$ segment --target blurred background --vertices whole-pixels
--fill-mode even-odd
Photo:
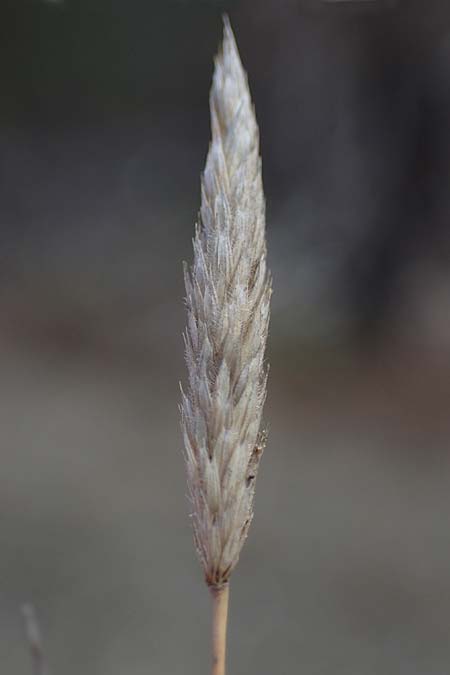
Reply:
[[[268,215],[269,258],[275,280],[269,354],[271,368],[266,418],[271,432],[257,488],[256,517],[232,584],[229,672],[325,675],[446,675],[450,663],[450,8],[437,0],[362,1],[278,0],[2,0],[0,11],[0,657],[3,672],[15,675],[31,673],[19,612],[20,604],[30,600],[38,610],[52,672],[64,675],[192,675],[209,669],[209,601],[191,539],[178,418],[179,380],[184,378],[182,259],[191,259],[191,238],[199,204],[199,180],[209,141],[208,89],[224,11],[229,12],[250,83],[260,125]]]

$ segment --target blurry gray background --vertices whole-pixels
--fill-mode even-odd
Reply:
[[[209,601],[191,541],[178,419],[178,380],[184,377],[182,333],[184,319],[181,259],[191,259],[191,239],[199,201],[199,178],[209,142],[208,92],[223,10],[230,14],[250,82],[260,124],[268,209],[269,252],[275,287],[269,351],[271,369],[266,419],[271,432],[258,483],[255,520],[232,584],[229,675],[262,673],[322,675],[447,675],[450,662],[450,8],[434,0],[374,2],[167,0],[2,0],[0,10],[0,672],[15,675],[31,673],[18,610],[23,601],[36,604],[54,675],[195,675],[209,670]]]

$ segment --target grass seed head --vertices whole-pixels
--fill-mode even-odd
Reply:
[[[216,60],[210,99],[212,137],[202,181],[200,215],[193,242],[194,258],[191,269],[185,268],[187,319],[185,342],[188,383],[181,405],[188,483],[196,547],[209,585],[217,588],[225,584],[237,562],[252,519],[255,481],[265,439],[259,431],[266,392],[267,371],[263,362],[268,329],[271,289],[266,267],[265,208],[259,150],[259,135],[246,75],[243,69],[229,21],[225,17],[223,43]]]

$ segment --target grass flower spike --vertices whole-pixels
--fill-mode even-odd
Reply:
[[[256,473],[265,442],[260,428],[267,378],[264,357],[268,327],[271,289],[266,268],[265,209],[259,150],[259,134],[247,82],[229,22],[225,18],[223,45],[216,59],[210,99],[212,137],[202,181],[200,214],[194,240],[194,260],[191,268],[185,270],[187,325],[185,335],[186,357],[189,379],[187,390],[182,395],[182,425],[195,541],[206,579],[215,599],[215,621],[213,629],[214,673],[224,673],[224,649],[228,580],[237,562],[252,519]]]

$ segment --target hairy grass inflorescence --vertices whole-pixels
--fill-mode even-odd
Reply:
[[[267,370],[263,362],[268,329],[271,289],[266,267],[265,212],[258,130],[247,81],[229,22],[225,17],[223,45],[216,59],[210,98],[212,139],[202,180],[201,207],[193,243],[194,259],[191,269],[185,268],[186,303],[188,316],[185,342],[189,383],[181,404],[189,493],[193,508],[192,513],[195,541],[208,585],[217,589],[226,584],[237,562],[252,519],[255,481],[265,439],[259,431],[266,392]]]

